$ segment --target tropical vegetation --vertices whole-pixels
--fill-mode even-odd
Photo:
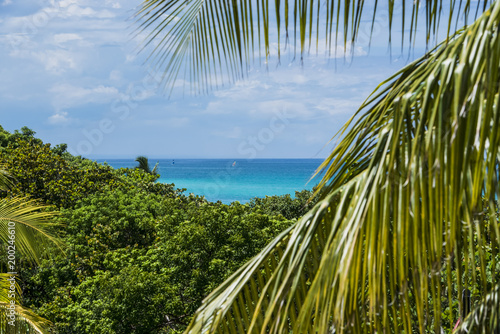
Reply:
[[[500,147],[499,123],[500,1],[478,1],[475,8],[469,0],[393,2],[387,1],[389,26],[392,30],[396,9],[402,11],[402,41],[412,43],[420,32],[417,22],[424,14],[427,42],[445,21],[449,34],[447,39],[379,85],[339,134],[342,139],[323,165],[324,176],[313,201],[305,202],[311,193],[297,194],[298,202],[286,196],[252,200],[248,205],[211,203],[201,197],[185,194],[173,185],[156,183],[158,176],[139,169],[116,169],[68,154],[64,143],[53,147],[36,138],[34,131],[24,128],[11,134],[0,128],[0,182],[2,186],[0,224],[15,220],[14,210],[25,209],[24,214],[36,218],[25,229],[25,254],[19,249],[19,303],[35,312],[18,310],[18,323],[42,328],[44,319],[29,317],[35,313],[52,322],[52,330],[59,333],[208,333],[212,332],[253,333],[406,333],[415,332],[500,333],[500,228],[498,207]],[[167,87],[172,87],[179,73],[186,73],[194,92],[204,92],[245,76],[254,58],[270,57],[271,37],[276,35],[278,47],[289,44],[301,59],[314,44],[325,43],[329,50],[337,43],[354,46],[365,14],[375,25],[382,2],[375,1],[373,11],[367,14],[365,1],[276,1],[274,9],[266,2],[146,0],[138,12],[139,30],[151,30],[149,44],[155,45],[151,60],[165,75]],[[31,234],[34,224],[53,216],[43,232],[52,240]],[[456,32],[452,31],[471,11],[476,13],[474,22]],[[6,246],[7,234],[3,228],[1,243]],[[470,311],[463,295],[470,293]],[[3,269],[7,266],[5,253],[0,260]],[[269,19],[274,10],[277,19]]]
[[[438,33],[440,24],[447,28],[448,35],[445,40],[386,80],[371,94],[339,134],[340,141],[322,167],[325,175],[318,189],[322,199],[293,226],[282,233],[209,295],[197,311],[186,332],[193,333],[370,333],[451,332],[456,325],[456,332],[500,333],[500,274],[499,259],[500,225],[498,220],[500,124],[499,76],[500,54],[500,1],[459,1],[390,1],[386,2],[389,30],[393,29],[396,10],[400,11],[402,43],[411,43],[423,32],[427,42]],[[180,74],[190,79],[194,93],[206,92],[244,77],[255,59],[269,58],[271,45],[293,45],[293,51],[301,60],[311,47],[323,42],[330,51],[338,41],[346,48],[355,44],[366,15],[375,26],[382,1],[373,2],[373,12],[367,12],[368,1],[350,1],[205,1],[147,0],[137,12],[138,33],[150,33],[145,48],[153,45],[150,61],[165,76],[165,84],[170,90]],[[472,309],[467,317],[461,294],[471,291]],[[474,22],[455,32],[462,19],[466,22],[471,12],[475,13]],[[425,32],[418,31],[422,14],[425,18]]]
[[[4,169],[6,165],[0,165],[0,230],[0,242],[3,246],[0,252],[2,255],[0,279],[0,307],[2,312],[0,316],[0,331],[10,333],[16,328],[26,331],[47,331],[51,323],[22,305],[21,291],[17,273],[23,265],[39,264],[44,256],[50,255],[44,249],[50,244],[55,245],[57,253],[61,251],[61,243],[50,231],[50,226],[55,224],[49,220],[56,213],[48,210],[47,206],[42,205],[24,195],[14,194],[12,190],[17,180],[8,172]],[[0,149],[2,149],[17,138],[24,136],[29,136],[33,134],[29,128],[23,128],[21,134],[18,130],[12,136],[0,127]]]
[[[149,164],[149,160],[147,157],[143,156],[138,156],[135,160],[139,165],[135,168],[141,169],[147,173],[153,174],[157,174],[157,171],[158,163],[156,163],[152,170]]]
[[[38,262],[29,262],[20,255],[18,268],[19,302],[33,311],[31,321],[43,332],[66,333],[180,333],[184,331],[203,298],[299,218],[299,208],[304,206],[312,193],[308,191],[298,192],[295,199],[288,196],[275,196],[253,200],[251,204],[209,202],[202,197],[183,194],[184,189],[176,189],[174,185],[154,182],[161,176],[137,168],[117,169],[69,154],[63,145],[52,146],[35,137],[34,131],[25,128],[21,136],[2,131],[7,140],[2,145],[0,160],[6,172],[15,177],[8,193],[2,193],[2,201],[29,196],[31,203],[40,202],[52,213],[47,232],[58,239],[62,252],[55,243],[46,243],[39,250]],[[0,262],[3,270],[7,267],[5,240],[1,239]],[[37,206],[40,218],[50,213]],[[16,331],[27,332],[18,320]],[[34,246],[41,246],[37,239],[27,243]],[[3,322],[5,326],[0,331],[14,330]]]

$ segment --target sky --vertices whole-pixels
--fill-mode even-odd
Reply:
[[[343,55],[343,48],[339,47],[336,58],[313,54],[305,59],[303,66],[285,56],[278,67],[276,57],[271,57],[268,68],[257,63],[251,68],[247,79],[201,96],[185,95],[180,88],[170,96],[158,84],[158,74],[153,72],[145,61],[147,53],[137,53],[142,40],[133,37],[134,23],[133,17],[140,0],[26,0],[22,1],[0,0],[0,125],[11,132],[26,125],[37,132],[37,137],[51,144],[67,143],[71,153],[95,159],[130,158],[143,155],[153,158],[228,158],[232,159],[285,158],[325,158],[330,152],[333,144],[329,142],[379,83],[425,51],[425,43],[418,39],[411,54],[401,53],[399,45],[389,54],[387,34],[387,20],[382,14],[377,21],[370,48],[364,34],[354,48],[353,57]],[[364,21],[361,28],[367,31],[372,22]],[[398,32],[396,28],[393,37],[397,41]]]

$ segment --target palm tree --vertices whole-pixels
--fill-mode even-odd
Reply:
[[[500,129],[500,1],[479,1],[477,8],[471,8],[470,1],[451,1],[446,22],[451,33],[457,11],[467,15],[472,9],[478,13],[474,23],[448,36],[445,41],[383,82],[367,99],[339,134],[342,139],[321,167],[325,174],[319,188],[323,196],[316,206],[292,227],[285,231],[206,298],[187,329],[188,333],[286,333],[381,333],[440,332],[453,328],[464,307],[460,294],[465,288],[473,291],[472,311],[458,326],[457,332],[500,333],[500,293],[499,260],[500,230],[497,202],[499,195]],[[166,86],[171,88],[179,73],[186,73],[193,83],[193,92],[208,91],[211,87],[243,78],[257,48],[269,55],[271,29],[268,1],[185,1],[145,0],[137,15],[141,31],[153,27],[147,43],[155,46],[150,59],[164,73]],[[300,58],[322,32],[329,48],[338,38],[345,44],[356,43],[365,1],[298,1],[275,0],[277,40],[294,37],[292,42]],[[411,20],[401,20],[402,31],[409,28],[410,44],[415,37],[420,6],[425,4],[426,36],[428,41],[437,31],[444,7],[442,0],[402,2],[403,18],[411,6]],[[394,1],[389,0],[389,27],[393,26]],[[370,15],[374,23],[378,14],[376,10]]]
[[[46,229],[53,224],[49,219],[53,217],[55,213],[47,210],[47,207],[39,205],[34,201],[18,197],[0,198],[0,239],[2,244],[9,246],[17,253],[33,263],[39,263],[42,257],[46,255],[48,245],[53,244],[61,250],[61,242]],[[14,296],[11,295],[11,284],[9,280],[16,274],[0,273],[0,280],[0,322],[0,333],[22,332],[31,333],[49,333],[50,322],[37,315],[29,309],[20,305],[21,300],[20,295],[21,291],[17,282],[13,280]],[[7,192],[15,181],[7,173],[0,165],[0,189]],[[15,322],[15,327],[8,324],[12,319],[8,317],[7,312],[11,307],[14,300]],[[18,264],[9,262],[7,272],[16,273]]]
[[[158,162],[157,162],[152,170],[151,169],[150,167],[148,158],[144,156],[139,156],[134,160],[140,164],[135,168],[143,170],[145,172],[150,174],[155,175],[157,174],[157,170]]]

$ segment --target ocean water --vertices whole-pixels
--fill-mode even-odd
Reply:
[[[209,201],[221,201],[226,204],[235,201],[245,203],[254,197],[261,197],[288,194],[294,195],[296,191],[311,189],[319,182],[319,178],[310,180],[316,170],[323,160],[319,159],[266,159],[244,160],[216,159],[182,159],[168,160],[159,160],[158,170],[161,177],[157,182],[174,183],[177,188],[186,188],[186,194],[192,193],[205,196]],[[101,163],[105,161],[114,168],[133,167],[139,165],[132,159],[110,159],[106,160],[100,159]],[[150,166],[154,166],[157,160],[150,159]]]

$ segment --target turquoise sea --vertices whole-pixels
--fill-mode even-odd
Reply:
[[[186,188],[186,194],[191,193],[198,195],[203,195],[210,201],[221,201],[226,204],[235,201],[245,203],[254,197],[262,197],[276,195],[293,194],[304,189],[310,189],[318,183],[319,179],[310,180],[316,170],[323,160],[319,159],[266,159],[244,160],[220,159],[163,159],[159,160],[149,159],[152,168],[157,161],[161,177],[157,182],[174,183],[177,188]],[[138,164],[132,159],[110,159],[106,160],[100,159],[101,163],[105,161],[114,168],[129,167],[134,167]]]

